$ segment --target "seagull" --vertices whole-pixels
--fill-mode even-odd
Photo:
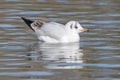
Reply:
[[[50,43],[64,43],[75,42],[79,42],[80,40],[80,38],[79,33],[84,32],[88,32],[89,30],[85,28],[82,27],[78,21],[70,21],[65,24],[65,25],[55,22],[46,22],[42,20],[35,20],[35,21],[28,19],[24,17],[21,17],[22,20],[35,32],[39,40],[43,42]]]

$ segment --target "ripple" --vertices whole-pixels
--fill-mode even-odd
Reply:
[[[119,50],[119,47],[115,46],[98,46],[100,47],[95,47],[96,49],[109,50]]]
[[[1,47],[1,49],[8,50],[20,50],[25,48],[21,46],[15,46],[17,45],[13,46],[11,45],[9,46],[5,45],[7,46]]]
[[[0,24],[0,27],[5,28],[10,28],[14,26],[11,24]]]
[[[4,72],[0,73],[0,75],[15,76],[50,76],[56,74],[52,72],[37,71],[25,71],[23,72]]]
[[[120,21],[116,20],[117,21],[113,20],[107,20],[97,21],[91,20],[91,23],[98,24],[115,24],[120,23]]]
[[[23,11],[25,12],[20,12],[17,14],[27,14],[27,15],[31,14],[29,15],[34,14],[40,14],[43,13],[41,14],[46,13],[46,12],[41,11],[43,12],[37,11]]]
[[[53,64],[55,63],[51,64],[47,66],[45,66],[49,69],[83,69],[85,67],[91,67],[104,68],[119,68],[120,66],[120,64],[101,64],[103,63],[99,64],[94,64],[86,63],[88,64],[82,63],[84,64],[80,63],[61,63],[55,64],[57,63]]]

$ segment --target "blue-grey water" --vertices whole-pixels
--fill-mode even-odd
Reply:
[[[0,0],[0,80],[120,80],[120,0]],[[80,43],[58,44],[47,44],[39,42],[34,32],[27,27],[27,25],[19,18],[22,16],[35,20],[41,19],[48,21],[55,21],[64,24],[70,20],[75,20],[79,21],[82,26],[90,29],[90,32],[80,33],[81,39]]]

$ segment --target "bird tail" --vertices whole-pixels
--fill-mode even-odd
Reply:
[[[22,20],[34,31],[36,31],[32,28],[31,24],[35,21],[33,21],[24,17],[21,17]]]

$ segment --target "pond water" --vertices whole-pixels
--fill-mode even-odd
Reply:
[[[0,0],[0,7],[0,80],[120,80],[120,9],[120,0]],[[70,20],[75,20],[79,21],[82,26],[90,29],[90,32],[80,33],[81,39],[80,43],[58,44],[47,44],[39,42],[34,32],[27,27],[27,25],[19,18],[22,16],[35,20],[41,19],[48,21],[55,21],[64,24]]]

